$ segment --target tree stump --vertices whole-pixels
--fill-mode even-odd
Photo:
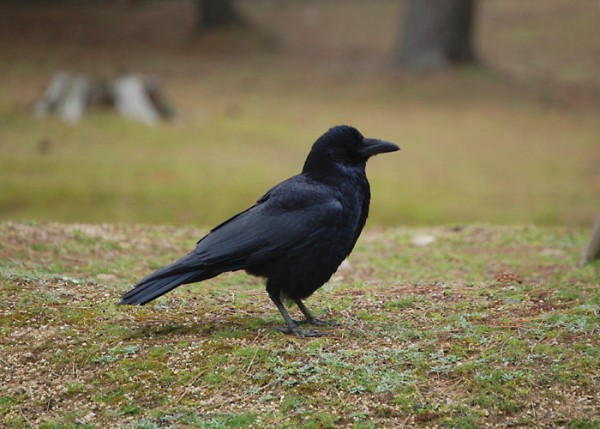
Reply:
[[[596,259],[600,258],[600,213],[599,213],[593,226],[592,231],[591,237],[585,250],[582,258],[580,264],[581,267],[591,262]]]
[[[148,76],[134,75],[125,75],[110,80],[90,77],[63,72],[55,75],[39,100],[35,104],[34,111],[36,116],[42,117],[54,114],[70,123],[77,123],[91,107],[100,106],[115,108],[120,115],[129,119],[140,121],[150,125],[164,119],[168,119],[174,116],[174,111],[161,92],[157,80]]]

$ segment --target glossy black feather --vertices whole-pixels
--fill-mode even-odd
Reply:
[[[366,159],[374,154],[396,150],[397,146],[380,140],[366,139],[353,127],[339,126],[331,129],[315,142],[304,164],[303,171],[269,190],[255,205],[217,226],[198,242],[196,248],[183,258],[143,279],[122,298],[121,304],[145,304],[180,285],[205,280],[224,272],[243,269],[250,273],[267,278],[267,291],[276,304],[281,297],[297,300],[306,298],[327,281],[352,250],[365,224],[369,211],[370,190],[365,171]]]

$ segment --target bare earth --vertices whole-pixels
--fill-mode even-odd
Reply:
[[[188,251],[203,232],[193,228],[38,223],[4,223],[0,225],[0,384],[0,415],[6,427],[64,428],[254,427],[359,428],[406,427],[597,427],[600,410],[599,264],[576,268],[588,231],[570,228],[510,227],[475,225],[453,228],[370,229],[363,235],[347,266],[307,302],[320,317],[337,319],[343,326],[324,328],[328,336],[311,340],[285,336],[273,329],[283,323],[267,298],[260,280],[235,272],[194,286],[181,288],[144,308],[118,307],[119,296],[140,276]],[[414,245],[415,237],[433,236],[434,242],[425,246]]]

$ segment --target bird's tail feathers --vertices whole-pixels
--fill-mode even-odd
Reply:
[[[146,277],[138,282],[133,289],[123,295],[120,304],[137,305],[143,305],[161,296],[175,288],[181,285],[207,279],[214,276],[196,260],[198,256],[191,254],[172,264]]]

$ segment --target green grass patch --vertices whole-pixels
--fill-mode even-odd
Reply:
[[[148,261],[170,262],[189,248],[203,231],[170,227],[68,225],[41,223],[3,223],[0,230],[4,239],[0,254],[11,263],[0,266],[0,366],[5,367],[0,413],[8,428],[37,427],[100,427],[151,428],[170,427],[257,428],[261,427],[352,428],[391,427],[404,420],[418,427],[477,427],[497,425],[592,427],[596,424],[600,354],[597,332],[599,308],[598,265],[577,268],[580,251],[588,239],[586,229],[471,225],[459,230],[441,227],[427,229],[438,239],[425,248],[408,244],[422,229],[367,230],[351,257],[352,269],[341,272],[306,303],[319,317],[337,320],[342,325],[323,329],[325,337],[306,339],[285,336],[273,329],[283,323],[258,280],[237,272],[192,286],[180,288],[145,307],[119,307],[119,295],[153,268]],[[54,273],[53,262],[62,261],[63,273]],[[291,307],[292,316],[301,318],[300,311]],[[101,274],[93,262],[102,266]]]

